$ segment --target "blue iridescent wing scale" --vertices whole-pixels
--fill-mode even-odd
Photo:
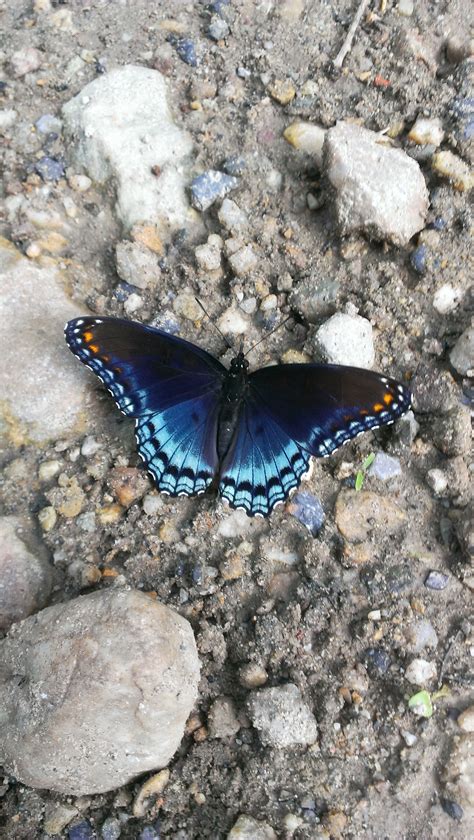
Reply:
[[[410,408],[409,390],[396,381],[367,370],[338,366],[308,364],[272,366],[258,370],[249,376],[249,390],[242,407],[235,439],[221,467],[219,491],[232,507],[241,507],[250,515],[268,515],[277,503],[286,499],[291,489],[297,486],[308,467],[311,456],[326,457],[346,442],[367,430],[391,424]]]
[[[216,443],[220,393],[225,369],[214,357],[190,343],[157,329],[134,322],[112,318],[90,318],[74,319],[66,325],[65,334],[68,345],[74,354],[98,376],[108,389],[122,413],[135,418],[138,452],[159,489],[171,495],[191,495],[203,492],[211,484],[218,468]]]

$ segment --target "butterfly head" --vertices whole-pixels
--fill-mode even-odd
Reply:
[[[243,372],[247,372],[249,367],[249,363],[243,353],[241,349],[238,354],[231,361],[230,365],[230,369],[231,373],[236,374]]]

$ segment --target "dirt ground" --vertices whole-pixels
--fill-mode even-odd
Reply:
[[[418,414],[419,432],[408,447],[391,431],[365,435],[315,468],[305,487],[321,500],[327,519],[315,538],[283,507],[265,521],[236,518],[231,537],[221,531],[228,511],[213,498],[164,500],[156,515],[147,517],[136,503],[114,522],[100,522],[86,532],[75,518],[63,519],[43,537],[61,579],[56,601],[110,585],[119,576],[181,612],[193,624],[203,669],[197,713],[205,726],[210,705],[222,695],[232,698],[242,727],[233,738],[185,738],[170,766],[171,776],[161,807],[139,819],[124,819],[140,782],[112,794],[75,798],[29,789],[6,776],[0,789],[4,838],[44,838],[43,817],[52,802],[70,801],[98,838],[105,820],[121,819],[121,838],[222,839],[243,812],[269,824],[280,838],[370,838],[376,840],[467,838],[474,828],[446,808],[443,773],[457,729],[456,716],[469,705],[470,645],[468,563],[462,541],[467,493],[437,498],[425,480],[427,471],[448,462],[436,441],[436,423],[429,411]],[[401,14],[395,2],[371,3],[340,73],[331,67],[356,10],[356,3],[300,0],[222,3],[230,34],[218,43],[207,37],[211,9],[205,3],[89,0],[51,1],[51,11],[72,13],[47,24],[40,2],[2,0],[5,104],[20,115],[4,154],[5,195],[35,187],[31,167],[44,140],[31,128],[42,114],[60,114],[60,107],[98,74],[127,63],[159,69],[168,79],[174,118],[194,138],[196,174],[238,153],[248,163],[234,198],[250,218],[261,255],[257,278],[235,281],[226,270],[215,294],[195,265],[195,241],[180,235],[167,247],[158,288],[145,292],[140,318],[149,323],[168,310],[177,291],[197,293],[212,315],[219,316],[239,291],[256,296],[276,292],[280,309],[295,319],[258,348],[252,359],[259,366],[293,348],[301,350],[313,326],[299,313],[279,281],[289,272],[295,291],[303,281],[338,280],[333,312],[351,303],[374,325],[378,369],[408,380],[425,371],[453,373],[460,402],[465,382],[449,366],[449,351],[469,322],[469,205],[466,195],[432,173],[429,161],[411,147],[405,135],[419,114],[443,119],[447,148],[468,159],[456,119],[455,101],[468,94],[468,61],[447,59],[446,39],[466,37],[466,2],[415,0],[412,15]],[[317,167],[284,142],[282,131],[297,117],[329,128],[338,120],[356,120],[373,131],[387,130],[397,143],[418,156],[430,193],[429,219],[439,235],[430,247],[427,270],[418,274],[409,260],[417,239],[407,249],[340,239]],[[113,191],[94,188],[73,198],[81,208],[69,240],[66,265],[72,298],[95,313],[125,316],[112,251],[122,234],[113,214]],[[343,542],[335,521],[335,499],[368,453],[381,449],[401,459],[402,475],[393,486],[369,478],[364,488],[392,497],[407,513],[407,526],[399,538],[376,526],[363,556]],[[250,661],[264,666],[270,686],[296,682],[319,723],[318,748],[275,749],[263,746],[246,713],[247,690],[239,680],[239,668]],[[67,471],[85,490],[91,510],[109,503],[108,470],[118,465],[138,465],[131,422],[121,422],[111,400],[98,388],[96,410],[89,429],[103,447],[95,458],[93,492],[81,458],[68,460]],[[34,480],[40,462],[58,457],[57,441],[45,447],[7,447],[5,459],[4,512],[31,513],[57,501]],[[435,662],[443,691],[430,718],[416,717],[408,708],[408,697],[416,691],[402,675],[414,652],[408,632],[426,620],[438,637],[430,650],[416,654]],[[26,46],[36,46],[45,56],[34,82],[10,78],[8,58]],[[207,324],[185,321],[181,334],[216,354],[223,352],[220,339]],[[452,313],[441,315],[432,307],[433,294],[444,283],[462,289],[463,301]],[[194,41],[201,62],[196,68],[182,61],[168,39],[173,30]],[[287,106],[273,100],[266,89],[274,79],[290,80],[298,94]],[[3,225],[3,235],[25,250],[30,232],[14,221]],[[248,339],[255,342],[270,325],[265,313],[257,308]],[[448,574],[449,583],[441,592],[423,585],[431,568]],[[52,188],[51,203],[59,208],[71,189],[64,179]],[[242,568],[236,578],[217,572],[238,553]],[[48,151],[68,161],[69,150],[60,134]],[[207,233],[221,232],[214,208],[203,215]],[[279,550],[297,558],[290,567],[275,559]],[[316,209],[308,209],[307,192],[322,198]],[[362,687],[350,676],[363,665]],[[79,70],[71,72],[71,59],[83,55]],[[190,105],[211,98],[216,107]],[[386,669],[373,650],[388,656]]]

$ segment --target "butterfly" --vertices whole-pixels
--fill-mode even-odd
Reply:
[[[324,457],[364,431],[391,424],[411,407],[409,390],[397,381],[368,370],[344,366],[313,364],[284,364],[265,367],[250,373],[247,359],[241,351],[232,360],[228,369],[209,353],[192,343],[153,327],[124,319],[84,317],[68,321],[65,330],[66,343],[77,358],[94,372],[106,386],[122,413],[134,418],[138,452],[158,489],[171,496],[203,494],[213,483],[231,507],[244,509],[250,516],[268,516],[276,505],[286,499],[308,470],[312,456]]]

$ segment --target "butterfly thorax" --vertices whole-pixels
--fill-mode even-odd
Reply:
[[[248,370],[249,364],[241,351],[237,356],[231,360],[231,365],[225,376],[223,383],[221,406],[218,423],[217,448],[219,461],[221,461],[228,450],[238,423],[239,411],[248,388]]]

